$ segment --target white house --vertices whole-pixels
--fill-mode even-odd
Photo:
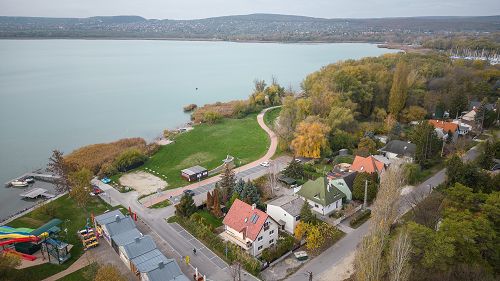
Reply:
[[[342,205],[342,199],[346,197],[346,195],[336,187],[332,184],[328,183],[327,177],[320,177],[313,181],[311,180],[307,181],[300,189],[297,193],[297,195],[304,199],[312,208],[312,210],[322,215],[328,215],[334,211],[341,209]]]
[[[278,239],[278,223],[272,219],[269,215],[256,208],[255,204],[250,205],[238,199],[235,200],[223,221],[225,231],[220,235],[224,240],[229,241],[239,246],[245,250],[250,254],[254,256],[259,256],[262,252],[265,249],[276,244]]]
[[[305,202],[302,198],[292,195],[284,195],[273,200],[267,203],[266,213],[274,219],[279,225],[281,229],[293,234],[296,226],[300,220],[300,213],[301,209]]]
[[[346,201],[351,201],[352,199],[352,192],[354,180],[358,172],[354,171],[350,172],[336,171],[332,171],[334,172],[328,173],[327,177],[329,181],[329,184],[332,185],[342,192],[345,196]]]

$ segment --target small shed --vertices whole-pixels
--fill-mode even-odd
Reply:
[[[207,177],[208,175],[208,170],[205,168],[197,165],[186,169],[181,170],[181,176],[190,182],[193,181],[199,180]]]

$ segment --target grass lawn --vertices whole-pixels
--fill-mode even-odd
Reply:
[[[14,271],[15,276],[13,280],[40,280],[66,269],[83,254],[83,246],[76,233],[86,225],[87,218],[89,218],[91,213],[98,215],[107,210],[112,208],[98,197],[93,197],[91,201],[85,208],[78,207],[68,195],[66,195],[58,199],[47,204],[51,206],[53,213],[46,211],[48,208],[41,207],[7,224],[9,226],[16,228],[22,227],[35,228],[39,227],[53,218],[59,218],[64,222],[59,226],[63,230],[58,239],[73,245],[71,252],[71,258],[62,265],[46,264],[35,266],[21,270]],[[67,236],[63,231],[67,227]]]
[[[69,274],[62,278],[57,281],[92,281],[91,279],[87,279],[85,276],[84,272],[88,269],[89,265],[85,267],[80,269],[70,274]]]
[[[157,209],[167,207],[171,205],[171,203],[168,199],[166,200],[165,200],[161,202],[155,204],[149,207],[150,208]]]
[[[200,210],[196,212],[207,221],[206,222],[213,226],[215,228],[222,226],[222,219],[214,216],[209,212],[206,210]]]
[[[264,116],[264,123],[269,127],[272,129],[274,127],[274,123],[275,121],[278,117],[281,111],[282,107],[277,107],[279,108],[275,108],[268,111],[266,113]]]
[[[241,119],[224,119],[219,123],[213,125],[203,124],[195,126],[194,130],[179,135],[175,137],[175,143],[164,146],[154,155],[148,160],[146,164],[139,168],[143,170],[147,168],[166,176],[169,189],[186,185],[190,183],[180,177],[180,170],[196,165],[200,165],[210,170],[222,164],[222,160],[229,154],[237,158],[235,161],[238,166],[243,165],[255,160],[264,155],[270,145],[270,141],[265,131],[258,125],[255,113],[245,118]]]

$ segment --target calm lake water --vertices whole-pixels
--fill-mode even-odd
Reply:
[[[0,184],[25,172],[44,166],[53,149],[59,149],[67,153],[82,145],[112,141],[120,138],[140,136],[150,140],[159,135],[164,128],[173,128],[189,120],[189,116],[183,113],[182,106],[191,103],[202,104],[246,98],[251,92],[254,78],[269,80],[274,75],[283,86],[297,89],[306,75],[327,64],[346,59],[381,55],[395,50],[382,49],[370,44],[290,44],[254,43],[112,40],[0,40]],[[0,219],[12,212],[28,207],[33,203],[19,200],[20,189],[7,189],[0,185]]]

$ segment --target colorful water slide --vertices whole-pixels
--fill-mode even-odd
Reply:
[[[5,249],[4,252],[19,256],[20,257],[23,259],[31,261],[33,261],[37,259],[37,257],[35,256],[22,253],[16,251],[11,249]]]
[[[17,234],[28,235],[35,229],[27,228],[14,228],[7,226],[0,226],[0,234]]]
[[[6,235],[0,235],[0,239],[4,239],[6,238],[9,240],[4,240],[0,241],[0,246],[8,245],[13,243],[30,242],[37,242],[41,239],[39,237],[35,236],[29,236],[14,234],[10,234]],[[13,239],[8,239],[8,238],[12,238]]]

